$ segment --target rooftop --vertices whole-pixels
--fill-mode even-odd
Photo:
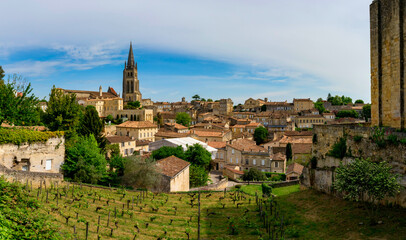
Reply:
[[[121,128],[119,127],[132,128],[155,128],[159,127],[157,125],[152,123],[148,121],[127,121],[121,124],[116,126],[116,127]]]
[[[299,174],[303,174],[302,173],[304,166],[300,164],[296,163],[295,163],[288,165],[286,172],[286,174],[288,174],[294,172]]]
[[[191,164],[190,163],[172,155],[172,156],[159,160],[156,162],[158,167],[161,171],[161,173],[167,176],[172,178],[179,174],[181,172],[187,167]]]

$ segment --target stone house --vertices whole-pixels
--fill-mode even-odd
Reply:
[[[116,126],[116,131],[118,136],[127,136],[132,137],[137,140],[142,140],[155,141],[155,135],[158,131],[158,125],[154,124],[149,121],[128,121]]]
[[[152,141],[144,140],[136,140],[136,145],[135,150],[141,154],[142,155],[141,153],[145,152],[149,152],[149,145],[151,142]]]
[[[308,116],[297,116],[295,119],[295,123],[298,128],[313,128],[313,125],[317,124],[318,125],[324,124],[326,122],[326,118],[320,115],[310,115]]]
[[[218,150],[217,151],[216,155],[214,160],[213,158],[213,163],[215,171],[216,170],[222,170],[226,165],[226,142],[208,142],[207,144],[211,147],[212,147]]]
[[[289,103],[286,101],[282,102],[269,102],[265,103],[266,109],[266,111],[271,112],[284,112],[289,113],[294,111],[294,105],[293,103]]]
[[[295,163],[288,165],[286,172],[286,180],[289,181],[295,180],[299,179],[302,174],[304,166],[300,164],[296,163]]]
[[[255,111],[267,102],[261,99],[257,99],[249,98],[244,103],[243,108],[248,111]]]
[[[199,128],[201,129],[195,129],[191,130],[191,134],[190,135],[191,137],[203,142],[216,141],[221,142],[228,141],[232,139],[232,133],[230,130],[210,129],[203,129]]]
[[[309,98],[305,99],[293,99],[294,110],[297,112],[298,112],[305,110],[310,110],[314,108],[314,104],[312,100]]]
[[[232,113],[233,109],[233,101],[229,98],[227,99],[220,99],[219,114],[224,115],[230,115]]]
[[[161,187],[161,191],[168,192],[189,191],[189,171],[190,163],[174,156],[171,156],[157,161],[156,164],[162,175]]]
[[[264,148],[256,145],[255,142],[247,139],[239,139],[234,141],[230,144],[226,144],[226,162],[227,166],[229,166],[233,168],[237,166],[239,167],[239,170],[248,170],[253,167],[257,168],[261,171],[268,172],[271,170],[271,157],[269,152]]]
[[[189,136],[189,133],[180,133],[166,130],[162,129],[160,129],[155,135],[155,141],[158,141],[164,139],[178,138],[187,137]]]
[[[232,167],[228,166],[224,168],[222,172],[224,176],[229,178],[229,179],[237,181],[237,180],[241,178],[244,173],[244,172]]]
[[[31,172],[54,173],[60,173],[60,168],[64,161],[65,153],[65,141],[64,137],[54,137],[56,138],[51,138],[44,142],[24,143],[19,146],[14,144],[0,144],[0,165],[3,165],[5,168],[13,170]]]
[[[176,123],[165,123],[165,126],[164,124],[165,129],[171,131],[179,133],[187,133],[189,132],[189,128],[180,124]]]
[[[121,156],[129,156],[133,155],[133,154],[136,149],[136,141],[135,139],[128,136],[107,136],[106,138],[109,144],[118,144],[120,151]]]
[[[334,121],[336,117],[334,113],[323,113],[322,115],[326,120],[327,122],[332,121]]]

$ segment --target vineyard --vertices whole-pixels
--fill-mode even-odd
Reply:
[[[31,197],[39,201],[41,211],[53,217],[60,230],[63,239],[197,239],[200,224],[200,239],[281,239],[285,232],[283,216],[278,215],[277,205],[273,198],[262,199],[258,196],[251,196],[239,191],[222,192],[180,193],[173,194],[155,193],[144,191],[129,191],[122,189],[112,189],[68,184],[63,186],[42,186],[37,189],[32,189],[28,186],[24,186]]]

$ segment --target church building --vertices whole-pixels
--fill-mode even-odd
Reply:
[[[139,89],[139,83],[137,69],[137,64],[134,60],[134,56],[132,47],[132,43],[130,43],[130,48],[127,62],[125,62],[123,73],[123,88],[122,97],[125,103],[126,102],[139,101],[141,104],[142,98],[142,97],[141,93]]]

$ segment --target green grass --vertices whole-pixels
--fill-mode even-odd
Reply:
[[[383,224],[371,225],[369,220],[370,218],[362,204],[351,202],[329,195],[321,193],[311,189],[307,189],[278,197],[278,203],[282,213],[288,220],[288,225],[286,235],[288,238],[301,239],[406,239],[406,209],[386,207],[381,207],[378,213],[378,220],[382,221]]]
[[[288,194],[300,191],[300,185],[294,185],[285,187],[278,188],[274,188],[272,189],[272,193],[277,196],[281,196],[288,195]],[[259,196],[262,196],[262,189],[261,185],[242,185],[241,188],[242,191],[250,195],[255,196],[255,193],[258,192]]]
[[[135,239],[156,239],[160,237],[166,239],[187,239],[186,231],[190,231],[190,239],[197,239],[197,218],[198,214],[197,195],[191,197],[192,193],[160,194],[147,193],[145,199],[138,201],[141,192],[126,191],[121,189],[115,190],[84,186],[80,189],[76,184],[74,191],[71,184],[69,189],[59,188],[50,190],[48,185],[48,203],[44,188],[38,195],[38,189],[28,193],[33,199],[38,197],[41,206],[40,210],[54,218],[54,222],[61,227],[59,231],[65,239],[85,239],[86,229],[86,222],[89,222],[89,239],[97,239],[97,235],[102,239]],[[226,193],[225,199],[223,192],[201,193],[201,239],[258,239],[265,231],[258,215],[255,197],[231,191]],[[231,235],[230,223],[238,230],[238,235]],[[237,193],[245,197],[236,201],[232,199]],[[98,218],[100,217],[99,233],[97,234]],[[192,208],[190,199],[195,199]],[[76,230],[76,237],[73,232],[74,226]],[[135,229],[136,224],[141,232]],[[69,217],[67,224],[65,217]],[[58,192],[61,196],[56,198]],[[111,236],[111,230],[113,230],[113,236]],[[134,204],[131,202],[134,197]]]

